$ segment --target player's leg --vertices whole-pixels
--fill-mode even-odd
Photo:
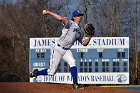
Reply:
[[[55,51],[53,51],[53,55],[51,56],[50,65],[50,69],[48,69],[48,75],[54,75],[56,72],[58,67],[63,55],[61,53],[59,50],[55,49]]]
[[[51,56],[50,56],[50,69],[48,69],[47,68],[40,71],[39,71],[36,69],[30,74],[30,77],[36,77],[40,75],[54,75],[55,74],[61,59],[63,55],[62,53],[64,53],[62,49],[61,52],[58,49],[55,48],[51,48]],[[62,52],[62,53],[61,52]]]
[[[73,79],[73,88],[78,89],[84,89],[84,86],[83,85],[79,85],[78,82],[78,78],[76,77],[78,77],[77,73],[78,75],[76,64],[76,62],[71,51],[69,50],[68,50],[63,57],[64,60],[68,63],[70,67],[70,71]]]
[[[50,53],[51,53],[50,58],[50,67],[53,67],[51,66],[56,64],[53,64],[54,59],[56,59],[55,56],[57,53],[57,51],[53,48],[55,47],[52,47]],[[36,71],[35,75],[36,73],[36,76],[43,75],[48,75],[48,72],[51,70],[47,68],[45,69],[44,69],[40,71]],[[56,62],[55,61],[55,63],[56,63]]]
[[[46,69],[48,68],[44,69],[40,71],[37,70],[39,69],[33,69],[33,70],[30,74],[31,79],[32,77],[36,77],[40,75],[48,75],[48,69]],[[53,59],[54,52],[52,51],[54,51],[54,47],[51,47],[50,54],[50,66],[52,62],[51,62]]]
[[[71,51],[69,50],[67,50],[67,51],[63,57],[64,60],[68,63],[70,67],[70,71],[73,79],[73,84],[77,84],[78,83],[77,78],[77,71],[76,62]]]

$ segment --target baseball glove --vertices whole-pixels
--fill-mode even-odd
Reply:
[[[85,24],[84,29],[85,33],[89,36],[94,36],[95,27],[90,23],[86,23],[88,24]]]

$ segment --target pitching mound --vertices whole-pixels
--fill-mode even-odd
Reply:
[[[26,82],[22,83],[24,82],[12,83],[13,82],[9,83],[8,82],[6,83],[0,83],[0,93],[140,93],[140,91],[136,90],[132,90],[117,88],[105,88],[97,86],[89,85],[91,86],[85,86],[85,89],[72,89],[72,86],[67,84],[55,84],[39,83],[30,83]]]

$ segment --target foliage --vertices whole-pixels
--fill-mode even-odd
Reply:
[[[29,38],[38,37],[44,37],[57,36],[61,34],[56,30],[59,30],[60,28],[60,24],[56,22],[57,21],[53,19],[48,16],[43,16],[42,14],[42,10],[45,9],[51,9],[51,11],[57,12],[58,14],[59,10],[63,10],[66,5],[68,0],[58,0],[58,2],[52,2],[50,3],[51,0],[18,0],[14,3],[8,2],[5,1],[7,0],[3,0],[3,2],[0,2],[0,61],[1,65],[0,72],[0,81],[28,81],[28,77],[29,73],[28,71],[29,65]],[[56,31],[57,33],[54,32]]]

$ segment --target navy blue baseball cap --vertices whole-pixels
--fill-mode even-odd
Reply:
[[[81,16],[85,15],[80,12],[81,11],[76,10],[72,13],[72,17]]]

